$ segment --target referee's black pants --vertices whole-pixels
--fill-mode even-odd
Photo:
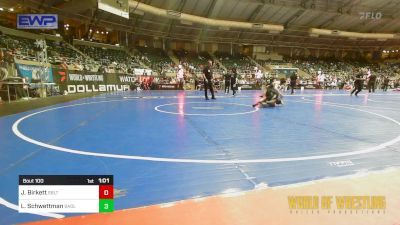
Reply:
[[[294,91],[296,84],[295,82],[291,82],[290,84],[291,90],[291,95],[292,93],[293,95]]]
[[[375,92],[375,82],[369,82],[368,85],[369,93],[370,93],[372,92],[370,91]]]
[[[363,86],[358,84],[357,83],[351,93],[352,94],[355,92],[356,97],[358,93],[362,91]]]
[[[231,83],[231,88],[233,92],[233,95],[235,95],[237,90],[237,84],[235,83]]]
[[[229,93],[230,85],[230,81],[225,81],[225,93]]]
[[[212,86],[212,81],[207,79],[208,80],[204,80],[204,87],[205,95],[205,99],[208,99],[208,90],[209,88],[213,99],[215,98],[214,93],[213,84]]]

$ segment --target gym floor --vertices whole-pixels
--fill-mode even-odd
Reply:
[[[18,214],[18,174],[114,174],[115,200],[115,209],[142,209],[146,206],[159,205],[169,207],[169,203],[185,200],[208,199],[227,194],[232,195],[276,188],[308,184],[313,181],[327,182],[339,178],[349,181],[355,175],[362,173],[368,175],[385,171],[396,174],[400,161],[400,92],[380,92],[369,94],[363,91],[357,98],[344,91],[305,90],[294,95],[284,95],[284,106],[258,109],[250,106],[259,99],[262,91],[242,91],[235,97],[221,93],[216,94],[217,100],[205,101],[201,91],[151,91],[105,94],[0,117],[0,176],[0,224],[11,224],[45,220],[62,217],[79,216],[75,214],[52,214],[48,215]],[[239,224],[257,224],[238,220],[232,220]],[[392,191],[400,190],[398,182],[393,187]],[[148,217],[156,217],[150,212],[145,212]],[[390,187],[391,182],[386,180],[385,187]],[[325,189],[323,184],[314,194],[319,194],[318,190]],[[336,186],[328,183],[327,188]],[[370,180],[371,186],[376,181]],[[344,186],[340,186],[346,194]]]

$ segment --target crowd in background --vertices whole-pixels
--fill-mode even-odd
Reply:
[[[179,84],[178,78],[174,77],[180,64],[185,71],[184,76],[185,83],[191,84],[196,88],[202,81],[202,70],[207,61],[211,59],[215,60],[214,73],[214,80],[217,87],[221,86],[224,76],[234,67],[238,73],[238,84],[260,84],[272,79],[288,78],[291,74],[280,74],[261,67],[270,65],[297,68],[303,73],[299,73],[298,85],[311,88],[340,89],[351,86],[354,81],[354,70],[358,68],[365,68],[371,73],[377,76],[377,84],[383,83],[385,78],[389,79],[389,86],[395,88],[399,86],[400,63],[369,63],[365,61],[351,61],[332,59],[321,59],[310,57],[305,59],[297,58],[286,58],[281,61],[255,61],[245,55],[238,53],[232,54],[218,51],[213,53],[202,52],[198,53],[184,50],[174,50],[172,54],[179,60],[179,64],[173,62],[167,52],[162,49],[147,47],[138,47],[134,50],[129,51],[122,48],[112,48],[81,45],[72,46],[62,41],[46,40],[49,63],[56,64],[63,64],[74,70],[91,71],[105,73],[116,73],[133,74],[135,68],[151,68],[159,76],[150,80],[141,80],[138,86],[144,89],[151,89],[152,84]],[[4,74],[4,68],[18,59],[37,61],[37,51],[39,51],[36,40],[8,35],[1,34],[0,45],[2,56],[2,74]],[[261,73],[262,77],[256,74]]]

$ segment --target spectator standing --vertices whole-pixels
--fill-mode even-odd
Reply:
[[[228,72],[227,71],[224,75],[224,79],[225,83],[224,81],[225,89],[225,94],[228,94],[229,92],[229,91],[231,84],[231,74]]]
[[[179,86],[179,89],[183,90],[185,88],[183,88],[185,83],[184,76],[184,70],[182,65],[178,65],[177,78]]]
[[[389,84],[390,80],[386,74],[383,79],[383,84],[382,89],[385,93],[387,91]]]
[[[230,78],[231,88],[233,92],[233,96],[234,95],[236,94],[237,86],[237,81],[238,77],[236,68],[232,68],[232,73]]]

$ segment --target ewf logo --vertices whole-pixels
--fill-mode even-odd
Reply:
[[[56,14],[20,14],[18,15],[17,16],[17,28],[20,29],[58,29],[58,15]]]

